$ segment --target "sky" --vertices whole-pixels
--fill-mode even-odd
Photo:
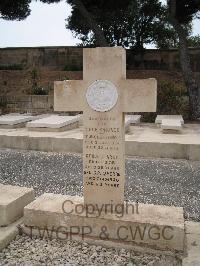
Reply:
[[[70,15],[71,11],[70,7],[64,0],[57,4],[44,4],[40,2],[35,2],[35,1],[31,3],[31,15],[23,21],[7,21],[0,19],[0,33],[1,31],[0,46],[1,48],[6,47],[25,47],[48,46],[71,46],[75,45],[81,41],[73,37],[71,31],[65,29],[65,19]],[[200,34],[200,20],[194,21],[193,32],[194,35]],[[149,48],[155,48],[150,46]]]
[[[44,4],[40,2],[32,2],[30,6],[31,10],[31,15],[22,21],[8,21],[0,19],[0,30],[1,34],[0,43],[0,47],[17,47],[52,46],[67,46],[76,45],[80,40],[73,38],[71,31],[65,29],[65,19],[71,14],[71,9],[69,5],[67,5],[65,1],[63,1],[57,4]]]

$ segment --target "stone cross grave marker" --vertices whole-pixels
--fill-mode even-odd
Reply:
[[[115,205],[124,203],[125,162],[125,151],[124,112],[156,112],[157,87],[157,83],[155,79],[126,79],[126,52],[122,47],[105,48],[87,48],[83,49],[83,80],[76,80],[56,81],[54,93],[54,109],[57,111],[83,111],[83,123],[84,127],[83,146],[83,168],[84,190],[84,203],[96,205],[97,203],[100,208],[104,204],[111,204]]]

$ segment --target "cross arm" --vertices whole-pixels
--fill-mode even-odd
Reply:
[[[122,99],[122,106],[123,112],[156,112],[157,104],[157,83],[156,79],[150,78],[152,79],[133,79],[121,80],[120,84],[120,88],[122,93],[121,97]]]
[[[86,86],[87,86],[83,80],[67,80],[65,81],[55,81],[54,84],[54,110],[57,111],[83,111],[84,105],[83,98],[84,100],[84,93]]]

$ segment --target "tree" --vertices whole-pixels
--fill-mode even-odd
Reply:
[[[121,0],[112,0],[108,1],[104,0],[93,0],[95,1],[87,0],[66,0],[72,7],[72,14],[68,20],[68,24],[67,28],[71,30],[85,43],[89,44],[93,44],[96,46],[107,46],[112,44],[107,40],[104,26],[108,21],[111,22],[111,18],[107,14],[112,15],[112,10],[119,10],[123,8],[129,0],[119,1]],[[100,23],[103,22],[105,23]]]
[[[31,12],[30,7],[31,0],[16,0],[18,1],[12,0],[1,0],[0,3],[0,18],[7,20],[23,20],[30,15]],[[62,0],[40,0],[41,2],[50,4],[53,3],[57,3],[61,1]]]
[[[187,41],[188,48],[189,47],[200,47],[200,35],[195,35],[197,36],[190,36]]]
[[[96,41],[98,46],[108,46],[108,44],[105,38],[104,33],[98,24],[94,16],[90,11],[91,10],[87,9],[85,5],[90,1],[76,0],[69,0],[67,1],[72,7],[72,14],[78,15],[78,16],[82,17],[82,20],[85,26],[86,24],[88,29],[89,27],[94,33],[96,37]],[[97,3],[93,3],[97,5],[94,6],[98,6],[98,1]],[[78,20],[75,21],[78,23]],[[99,2],[101,2],[100,0]]]
[[[0,16],[2,19],[9,20],[22,20],[26,18],[26,17],[30,15],[30,10],[29,6],[31,2],[31,0],[21,0],[17,1],[9,0],[1,0],[0,3]]]
[[[185,27],[188,23],[192,22],[192,20],[198,12],[200,8],[200,0],[168,0],[168,22],[172,25],[178,36],[179,40],[179,44],[180,62],[182,70],[183,76],[189,96],[190,106],[191,117],[194,119],[200,117],[200,102],[199,89],[196,81],[195,81],[191,66],[189,50],[188,51],[187,40],[188,34]]]
[[[102,38],[111,46],[119,45],[128,48],[134,48],[137,50],[143,50],[145,44],[156,42],[160,35],[166,34],[165,31],[169,32],[172,29],[167,29],[165,23],[160,23],[163,12],[163,8],[158,0],[142,0],[110,1],[103,0],[97,1],[81,0],[84,6],[90,14],[104,37]],[[94,30],[81,13],[77,5],[73,5],[76,1],[72,0],[68,1],[72,6],[72,15],[68,18],[66,27],[71,30],[75,36],[82,40],[83,45],[98,46],[103,46]]]
[[[171,26],[172,25],[167,25],[164,32],[160,31],[156,37],[155,44],[155,45],[157,49],[169,49],[178,48],[178,38],[177,34]]]
[[[166,22],[166,16],[161,20],[165,21],[165,29],[163,33],[161,32],[160,31],[158,35],[155,44],[158,49],[171,49],[176,48],[176,50],[179,46],[179,40],[178,35],[174,28],[172,26],[167,20]],[[185,30],[187,33],[188,39],[187,37],[188,43],[191,37],[192,31],[192,25],[191,23],[187,25],[184,25]]]

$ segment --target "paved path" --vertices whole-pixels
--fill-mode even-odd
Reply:
[[[196,221],[200,221],[200,162],[194,162],[183,160],[157,159],[127,158],[126,163],[126,182],[125,195],[126,199],[133,201],[138,200],[138,202],[170,205],[183,206],[185,211],[185,218]],[[0,150],[0,183],[18,185],[30,187],[32,186],[35,190],[37,195],[47,192],[76,195],[82,195],[82,160],[81,155],[36,152],[30,151]]]

